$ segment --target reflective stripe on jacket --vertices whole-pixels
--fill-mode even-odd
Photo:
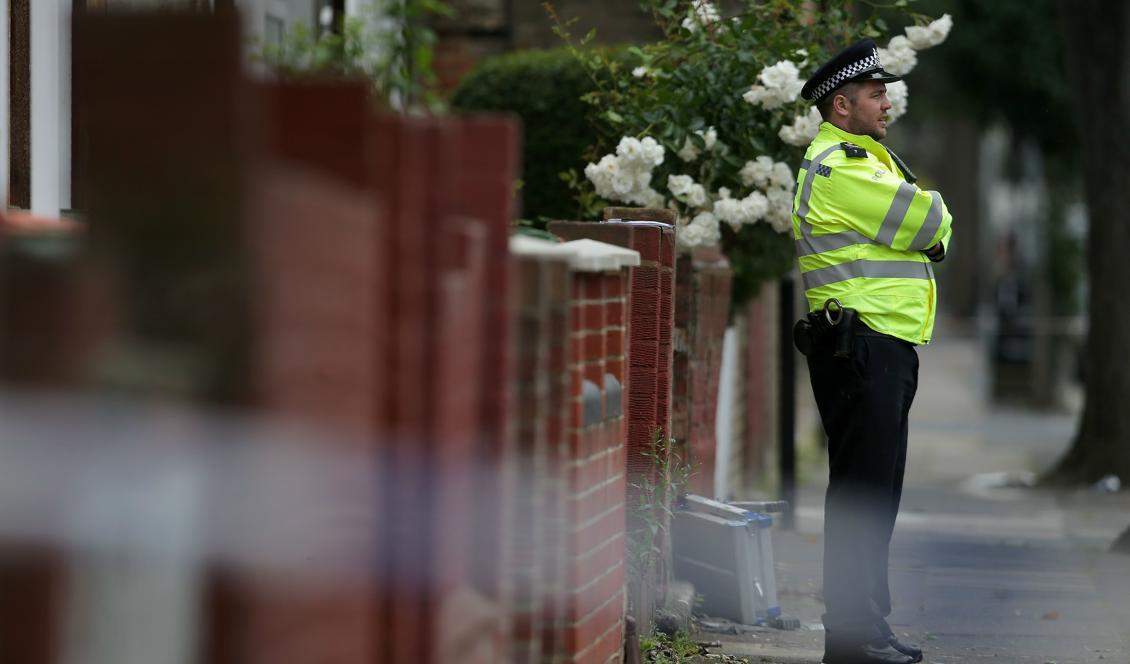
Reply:
[[[908,184],[886,149],[872,138],[849,133],[825,122],[806,154],[799,173],[792,220],[799,265],[810,310],[821,309],[828,298],[836,298],[846,307],[857,309],[863,322],[873,329],[919,345],[930,342],[936,310],[936,290],[931,261],[921,252],[939,242],[948,249],[952,218],[939,193]],[[844,141],[866,151],[852,150],[854,157],[843,148]]]

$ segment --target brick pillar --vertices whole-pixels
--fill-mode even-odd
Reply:
[[[638,262],[638,253],[598,242],[586,240],[562,245],[543,243],[543,254],[569,255],[571,264],[569,332],[566,359],[569,378],[563,452],[550,466],[560,482],[550,481],[548,491],[559,495],[551,505],[551,523],[560,515],[560,534],[546,539],[560,545],[558,554],[550,554],[546,569],[554,580],[559,569],[561,582],[547,599],[542,648],[544,661],[620,662],[622,658],[625,571],[624,554],[626,541],[624,439],[624,352],[627,267]],[[562,506],[562,513],[552,508]]]
[[[251,404],[250,348],[254,327],[246,218],[247,128],[243,121],[250,95],[241,77],[240,30],[234,16],[193,16],[137,12],[123,15],[75,15],[73,26],[74,99],[80,183],[88,224],[86,248],[107,270],[119,311],[112,334],[118,353],[136,363],[128,387],[139,394],[162,389],[165,398],[187,403],[244,406]],[[212,662],[248,661],[239,642],[246,636],[234,600],[237,596],[223,571],[212,569],[204,583],[199,646],[199,659]],[[74,583],[95,585],[114,573],[118,587],[128,586],[138,560],[123,555],[107,559],[93,556],[75,560]],[[231,508],[214,495],[215,503],[201,512],[212,516]],[[160,358],[168,358],[192,370],[170,372]],[[90,382],[96,387],[107,376],[94,376]]]
[[[256,283],[252,386],[257,409],[318,427],[320,443],[328,447],[362,445],[358,458],[373,460],[375,385],[381,377],[374,362],[378,320],[370,303],[377,284],[372,274],[376,265],[376,218],[372,196],[359,189],[301,171],[263,170],[252,190],[251,225]],[[240,573],[234,581],[231,616],[239,627],[229,632],[234,661],[253,663],[335,661],[343,664],[371,662],[383,635],[374,631],[379,626],[374,576],[369,565],[352,571],[347,581],[315,583],[297,571]],[[384,525],[381,518],[388,512],[377,504],[373,483],[338,487],[357,504],[373,508],[340,512],[339,505],[303,504],[289,517],[292,532],[318,532],[317,542],[306,542],[315,553],[302,559],[312,575],[327,560],[373,561]],[[335,293],[349,293],[349,297],[331,297]]]
[[[679,257],[676,285],[676,337],[679,341],[675,351],[675,426],[672,434],[678,442],[680,451],[694,468],[690,489],[693,493],[713,498],[716,447],[715,430],[723,339],[728,322],[729,305],[732,274],[727,261],[717,248],[700,248],[692,254]]]
[[[507,237],[517,136],[510,122],[494,120],[429,120],[383,117],[376,122],[374,185],[389,212],[385,282],[390,285],[389,315],[391,339],[384,357],[392,386],[385,404],[392,478],[385,500],[399,508],[390,515],[384,613],[389,636],[382,658],[389,661],[497,661],[506,643],[506,600],[500,571],[506,563],[504,520],[507,479],[504,463],[511,452],[507,398],[509,325]]]
[[[628,286],[625,366],[626,376],[625,395],[627,430],[625,456],[628,505],[633,509],[639,502],[639,495],[629,486],[645,481],[655,481],[653,462],[643,454],[651,449],[656,431],[668,436],[671,413],[670,396],[673,363],[674,283],[674,227],[663,222],[643,222],[626,223],[552,222],[549,229],[563,238],[588,238],[639,251],[641,264],[633,270]],[[661,553],[648,570],[639,570],[634,581],[629,603],[643,633],[648,630],[655,603],[666,592],[669,545],[665,534],[667,518],[662,514],[657,517],[661,526],[660,540],[657,544]],[[629,528],[639,528],[643,525],[633,518],[629,522]],[[650,211],[658,213],[650,216],[663,216],[664,211]]]
[[[508,585],[509,552],[503,545],[508,536],[505,530],[514,501],[510,493],[516,481],[512,413],[514,406],[509,388],[512,373],[513,317],[507,294],[511,286],[509,236],[516,211],[514,184],[520,173],[520,134],[516,122],[506,117],[475,115],[460,118],[457,123],[458,167],[452,174],[459,213],[484,223],[484,292],[491,295],[480,300],[483,309],[477,351],[482,361],[475,385],[478,395],[478,426],[474,450],[477,473],[473,490],[475,497],[472,519],[475,525],[469,544],[472,583],[476,591],[497,605],[497,650],[504,653],[510,633],[508,604],[511,591]]]
[[[507,528],[511,561],[508,569],[512,601],[512,639],[509,662],[541,662],[542,653],[552,654],[552,631],[545,626],[553,618],[565,590],[562,558],[565,486],[555,480],[563,470],[561,455],[567,417],[569,310],[570,277],[566,257],[540,254],[514,245],[514,309],[516,318],[514,395],[515,437],[514,466],[518,475],[512,491],[514,508]]]

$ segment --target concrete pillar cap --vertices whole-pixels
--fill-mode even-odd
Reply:
[[[576,252],[571,262],[571,268],[576,271],[592,272],[615,271],[625,267],[639,266],[641,261],[639,252],[634,250],[590,239],[580,239],[564,243],[563,246],[571,248]]]
[[[617,271],[624,267],[632,267],[640,265],[640,255],[637,251],[590,239],[582,239],[559,243],[523,235],[513,235],[510,239],[509,250],[514,255],[565,259],[569,261],[570,267],[574,271],[591,272]]]
[[[555,258],[566,261],[571,261],[576,251],[562,243],[526,235],[515,234],[509,237],[509,250],[511,254],[519,256],[541,258]]]

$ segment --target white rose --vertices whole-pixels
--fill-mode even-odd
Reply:
[[[721,234],[718,220],[715,215],[709,212],[702,212],[694,217],[688,227],[696,227],[700,228],[701,238],[701,244],[706,245],[715,245],[719,243],[721,239]]]
[[[758,106],[764,104],[769,96],[768,90],[762,86],[758,85],[752,85],[751,88],[742,95],[743,99],[752,105]]]
[[[803,86],[803,81],[800,80],[797,66],[789,60],[782,60],[770,66],[763,68],[759,75],[759,79],[766,88],[781,91],[782,96],[788,99],[795,99]]]
[[[895,75],[902,76],[913,70],[917,63],[917,55],[908,38],[900,35],[891,39],[886,49],[879,48],[879,59],[884,69]]]
[[[766,156],[759,156],[753,161],[747,161],[740,172],[740,176],[744,185],[749,186],[756,186],[760,188],[766,187],[773,167],[773,163],[772,159]]]
[[[705,132],[701,131],[695,132],[703,138],[706,150],[712,150],[715,146],[717,142],[717,133],[714,127],[710,126]]]
[[[771,172],[769,176],[769,181],[771,185],[784,188],[791,188],[795,181],[795,177],[789,165],[783,162],[778,162],[773,164]]]
[[[886,84],[887,95],[892,107],[887,112],[888,120],[888,124],[892,124],[900,117],[906,113],[908,106],[908,90],[905,81],[897,81]]]
[[[667,189],[675,196],[678,197],[686,195],[694,183],[692,177],[687,175],[668,175]]]
[[[699,24],[706,25],[716,22],[720,20],[720,15],[711,1],[707,0],[696,0],[692,6],[692,13],[682,21],[682,27],[692,32],[697,30]]]
[[[742,200],[743,210],[745,215],[748,220],[746,223],[753,223],[761,219],[767,214],[769,207],[769,202],[766,196],[759,191],[752,192]]]
[[[652,174],[650,168],[641,168],[637,167],[633,172],[634,180],[634,189],[640,190],[646,188],[650,185]]]
[[[755,223],[764,217],[768,208],[768,202],[765,196],[761,192],[755,191],[742,199],[723,198],[714,203],[713,212],[716,218],[729,224],[735,231],[739,229],[741,225]]]
[[[643,162],[652,167],[659,166],[664,162],[665,148],[653,138],[649,136],[644,138],[640,142]]]
[[[700,184],[693,184],[686,193],[683,199],[688,205],[695,208],[699,208],[705,205],[707,201],[706,193],[704,187]]]
[[[647,76],[648,72],[647,68],[643,66],[636,66],[632,71],[632,76],[636,78],[642,78]]]
[[[768,210],[765,218],[777,232],[784,232],[790,229],[794,196],[791,190],[779,188],[772,188],[768,193]]]
[[[782,60],[761,70],[758,76],[760,84],[755,84],[743,95],[743,99],[749,103],[771,110],[795,101],[805,83],[799,77],[799,72],[797,66],[789,60]]]
[[[638,161],[642,160],[642,145],[641,141],[633,137],[623,137],[617,146],[616,153],[619,156],[631,161]]]
[[[630,196],[626,198],[626,202],[645,207],[655,207],[660,208],[665,207],[665,200],[662,194],[649,187],[644,187],[633,192]]]
[[[700,152],[695,144],[687,137],[682,147],[676,154],[683,162],[691,162],[699,158]]]
[[[905,33],[910,45],[917,50],[921,50],[939,45],[945,41],[953,24],[952,18],[948,13],[925,26],[910,26],[906,28]]]
[[[631,193],[636,189],[635,180],[633,173],[622,170],[611,178],[611,186],[613,190],[621,198]]]
[[[603,198],[610,199],[619,199],[613,184],[613,179],[620,175],[622,169],[618,158],[613,155],[606,155],[597,163],[589,163],[585,168],[585,175],[593,184],[597,194]]]
[[[713,213],[719,221],[727,222],[736,232],[744,222],[744,215],[741,201],[733,198],[724,198],[715,202],[713,206]]]
[[[703,227],[700,225],[686,224],[688,225],[679,226],[676,231],[676,242],[680,251],[687,252],[696,247],[701,245],[705,234]]]
[[[806,115],[797,115],[792,124],[783,126],[778,132],[779,136],[785,143],[796,146],[804,146],[811,142],[817,135],[822,119],[817,108],[813,106]]]

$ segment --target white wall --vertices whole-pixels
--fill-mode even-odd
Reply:
[[[37,0],[30,5],[31,208],[34,213],[55,216],[70,205],[70,139],[71,111],[70,32],[69,25],[71,0]]]
[[[0,0],[0,128],[5,128],[0,133],[0,210],[6,209],[11,168],[9,162],[10,148],[10,87],[9,83],[10,63],[10,4],[9,0]]]

